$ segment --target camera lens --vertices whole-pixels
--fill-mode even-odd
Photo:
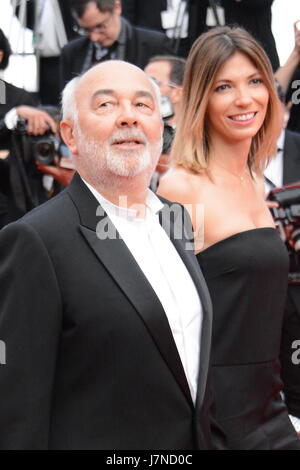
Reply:
[[[296,251],[300,251],[300,228],[297,228],[293,230],[291,234],[291,237],[294,242],[294,250]]]
[[[174,130],[172,127],[166,124],[164,125],[163,136],[163,144],[162,153],[168,153],[170,150],[174,136],[175,131]]]
[[[36,143],[34,150],[35,158],[35,160],[45,165],[51,165],[53,162],[55,154],[55,149],[52,141],[50,140],[46,140],[46,139],[43,141],[39,141],[41,142]]]

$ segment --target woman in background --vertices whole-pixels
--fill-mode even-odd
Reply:
[[[288,272],[288,258],[286,250],[274,226],[273,220],[264,200],[264,188],[262,174],[269,156],[273,154],[280,128],[280,106],[275,90],[271,65],[265,53],[255,40],[244,29],[215,28],[201,36],[194,44],[187,62],[183,90],[182,108],[172,153],[173,166],[161,180],[158,194],[171,200],[186,204],[194,225],[197,257],[209,287],[214,309],[212,360],[217,422],[224,428],[229,447],[235,449],[300,449],[300,443],[289,419],[287,409],[280,396],[282,385],[280,377],[279,351]],[[204,209],[204,228],[198,215]],[[204,229],[204,238],[198,236]]]

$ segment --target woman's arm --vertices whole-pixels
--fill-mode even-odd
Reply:
[[[300,31],[297,27],[297,21],[294,25],[295,41],[295,45],[292,51],[285,64],[276,71],[275,77],[278,81],[283,89],[284,93],[287,93],[289,86],[295,71],[300,61]]]

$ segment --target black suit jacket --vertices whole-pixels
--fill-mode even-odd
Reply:
[[[125,59],[126,61],[134,64],[143,69],[147,64],[151,57],[158,54],[172,54],[173,52],[171,41],[163,34],[156,31],[144,29],[128,25],[129,34],[125,48]],[[72,41],[62,49],[60,64],[61,64],[61,89],[70,80],[81,73],[90,42],[89,38],[80,38]]]
[[[300,133],[291,131],[287,129],[285,131],[285,137],[283,153],[283,184],[285,185],[290,184],[296,182],[300,182]]]
[[[150,1],[140,0],[122,0],[122,15],[132,23],[131,24],[158,30],[163,30],[162,26],[161,17],[161,12],[167,9],[167,0],[154,0]]]
[[[182,240],[173,239],[174,223],[168,223],[168,202],[161,213],[162,225],[170,231],[170,238],[190,272],[201,298],[203,309],[203,319],[198,393],[195,407],[192,402],[186,377],[162,306],[150,285],[122,240],[98,240],[95,229],[104,216],[96,216],[98,202],[76,174],[70,187],[55,198],[26,215],[23,219],[4,228],[0,233],[0,338],[7,344],[7,364],[0,366],[0,449],[195,449],[210,448],[212,444],[209,415],[210,401],[208,386],[208,378],[212,312],[207,288],[193,253],[185,250]],[[182,219],[182,208],[178,204],[175,221]]]
[[[293,363],[292,359],[292,355],[295,351],[292,347],[293,342],[300,339],[300,286],[296,285],[289,285],[287,298],[283,328],[281,351],[282,376],[284,384],[284,390],[287,404],[290,413],[300,418],[300,373],[298,364]],[[285,140],[283,152],[283,185],[300,182],[300,134],[286,130],[285,133]]]

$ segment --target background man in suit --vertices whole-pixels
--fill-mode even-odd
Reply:
[[[289,411],[291,419],[300,438],[300,383],[299,364],[293,362],[292,357],[293,351],[292,344],[300,339],[300,285],[294,284],[289,284],[288,289],[281,343],[281,374],[283,379],[285,398]],[[283,122],[283,128],[277,143],[278,148],[276,156],[271,160],[265,171],[266,181],[266,191],[268,192],[275,187],[279,188],[285,185],[300,182],[300,134],[286,129],[289,114],[285,102],[285,95],[283,89],[277,81],[277,91],[282,104]]]
[[[98,65],[67,85],[63,98],[63,118],[61,132],[75,158],[78,172],[69,187],[58,196],[2,230],[0,234],[0,337],[7,347],[7,361],[0,369],[0,448],[55,449],[199,449],[212,447],[208,377],[211,336],[211,304],[206,286],[192,251],[186,250],[191,230],[179,230],[183,220],[190,226],[180,205],[175,204],[170,218],[170,202],[163,202],[147,189],[154,168],[161,151],[162,122],[154,86],[144,72],[130,64],[119,61],[111,61]],[[23,268],[30,265],[30,269],[24,278]]]
[[[121,17],[121,2],[118,0],[71,0],[71,7],[79,26],[78,32],[86,36],[72,41],[63,48],[61,56],[61,87],[73,77],[87,70],[96,63],[105,60],[112,59],[125,60],[142,68],[147,64],[150,57],[159,53],[168,54],[172,53],[172,46],[170,40],[162,33],[133,26],[126,20]]]
[[[185,65],[185,59],[174,56],[161,55],[152,57],[144,70],[147,75],[155,80],[159,87],[162,96],[168,99],[171,106],[169,110],[172,114],[168,120],[165,116],[164,117],[165,124],[164,139],[168,145],[164,145],[163,151],[151,180],[151,188],[156,191],[159,181],[160,175],[166,172],[170,165],[170,149],[176,125],[182,94],[182,89]],[[164,109],[162,107],[162,113],[164,114]],[[167,114],[169,106],[167,106]]]
[[[168,97],[171,103],[174,115],[167,121],[169,125],[176,127],[176,119],[178,115],[182,94],[182,89],[185,65],[185,59],[179,57],[159,55],[151,58],[144,70],[147,75],[155,79],[160,88],[161,95]]]
[[[33,135],[43,135],[50,127],[55,134],[57,130],[57,125],[51,116],[43,110],[36,108],[37,103],[33,97],[26,91],[6,82],[2,81],[5,86],[5,103],[0,105],[0,149],[1,153],[0,164],[0,228],[6,224],[22,216],[26,211],[21,211],[15,199],[17,194],[20,201],[22,191],[18,185],[19,177],[19,166],[13,151],[9,157],[8,154],[12,150],[13,142],[13,130],[16,126],[19,118],[27,121],[27,133]],[[10,44],[0,28],[0,70],[5,70],[8,64],[11,51]],[[42,176],[35,167],[30,173],[31,182],[41,189],[41,193],[46,201],[46,195],[42,183]],[[16,190],[18,186],[18,190],[16,194]]]
[[[0,149],[10,149],[11,144],[10,139],[11,134],[10,131],[14,126],[18,117],[28,120],[29,133],[36,135],[43,134],[48,127],[51,127],[54,132],[56,132],[56,124],[49,114],[36,108],[37,104],[36,100],[27,91],[1,80],[5,83],[5,103],[0,104]],[[7,69],[11,52],[11,48],[8,40],[0,28],[0,71]]]

